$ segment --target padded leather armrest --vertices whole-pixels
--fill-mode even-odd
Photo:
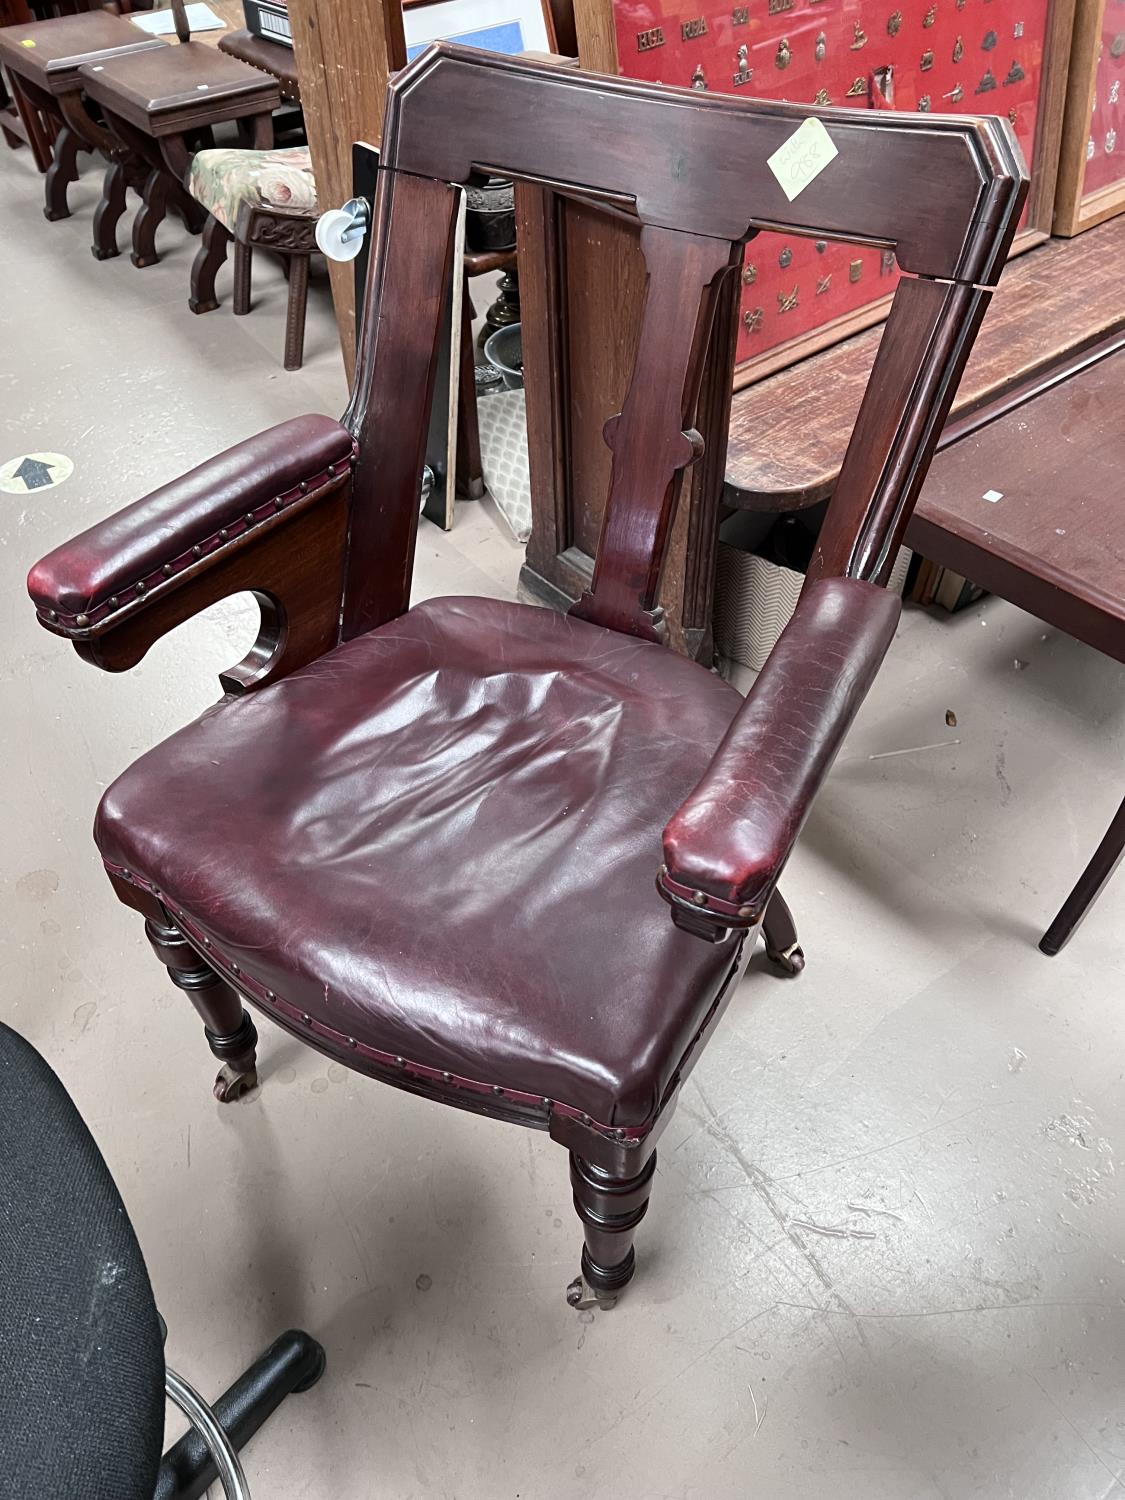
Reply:
[[[661,893],[671,903],[677,924],[714,941],[728,929],[756,927],[819,788],[890,645],[901,611],[901,599],[881,587],[850,578],[824,578],[808,589],[719,746],[703,778],[667,824],[663,837],[665,864],[657,881]]]
[[[353,458],[353,436],[335,419],[309,414],[284,422],[220,454],[58,547],[32,567],[27,587],[43,624],[56,633],[78,638],[132,606],[133,613],[149,592],[210,560],[216,560],[245,532],[296,505],[313,492],[336,483]]]

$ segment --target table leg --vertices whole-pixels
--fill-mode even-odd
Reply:
[[[51,165],[51,145],[53,132],[49,134],[42,116],[28,96],[20,78],[14,74],[10,78],[13,101],[22,124],[37,168],[42,173],[46,173]]]
[[[1092,858],[1055,918],[1039,943],[1040,950],[1050,956],[1057,955],[1080,923],[1121,860],[1125,849],[1125,801],[1123,801]]]
[[[201,314],[218,308],[215,286],[216,277],[226,258],[231,236],[223,224],[216,218],[211,216],[203,232],[202,243],[193,261],[190,280],[189,308],[193,313]]]
[[[136,267],[143,268],[159,262],[155,244],[156,231],[166,214],[170,181],[163,168],[152,168],[146,179],[143,192],[143,205],[135,217],[132,228],[132,264]]]
[[[79,152],[89,149],[69,126],[64,125],[56,138],[52,161],[45,178],[45,193],[44,216],[50,223],[71,216],[67,201],[68,186],[78,178],[77,158]]]

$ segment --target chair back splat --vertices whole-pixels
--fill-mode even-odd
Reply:
[[[661,638],[655,602],[683,469],[701,455],[699,436],[690,430],[714,308],[747,240],[763,228],[892,248],[904,272],[809,578],[841,573],[884,583],[966,357],[1010,245],[1027,185],[1027,173],[1011,128],[996,118],[901,116],[723,97],[592,75],[438,43],[393,80],[388,95],[359,365],[347,421],[360,443],[343,625],[345,639],[393,618],[409,605],[409,576],[396,561],[388,578],[382,559],[412,560],[415,500],[434,374],[441,303],[450,261],[455,200],[449,184],[472,184],[493,171],[576,196],[635,221],[649,276],[636,360],[622,410],[605,424],[613,454],[611,486],[591,585],[572,612],[633,635]],[[791,202],[768,161],[811,116],[823,122],[836,153]]]

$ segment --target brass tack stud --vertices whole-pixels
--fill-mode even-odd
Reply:
[[[202,556],[202,548],[199,544],[192,547],[192,556],[197,559]]]
[[[276,1000],[276,994],[271,990],[265,990],[265,998],[271,1002]]]
[[[147,590],[147,584],[142,580],[137,583],[136,588],[136,592],[138,596],[143,596]]]
[[[57,610],[52,609],[47,612],[48,619],[52,622],[57,622],[59,617]]]
[[[498,1085],[494,1085],[492,1090],[493,1094],[499,1096],[503,1094],[503,1088]]]
[[[252,512],[247,512],[244,518],[247,526],[253,525],[255,519]]]
[[[742,918],[748,918],[752,917],[754,913],[752,907],[748,905],[739,907],[738,912],[738,916]]]
[[[85,613],[81,613],[76,616],[75,623],[78,628],[85,628],[89,623],[89,617]]]
[[[585,1112],[582,1116],[583,1124],[589,1125],[592,1123],[591,1116]]]
[[[132,873],[127,869],[123,869],[121,872],[121,878],[127,881],[132,881]]]
[[[405,1059],[401,1056],[396,1056],[395,1061],[396,1066],[401,1067],[405,1067]]]
[[[326,472],[329,479],[336,477],[336,469],[335,465],[328,464]]]
[[[165,577],[171,577],[173,573],[173,566],[169,563],[162,566],[162,572]]]
[[[309,1013],[302,1013],[301,1019],[303,1023],[307,1025],[311,1025],[311,1019]]]
[[[693,893],[691,898],[694,904],[702,907],[707,905],[707,895],[699,890]]]
[[[452,1074],[448,1071],[443,1071],[442,1078],[445,1083],[450,1083],[452,1080]]]
[[[218,535],[220,540],[223,541],[229,539],[229,531],[225,528],[220,528]]]
[[[299,486],[299,490],[302,495],[309,493],[309,485],[307,481],[300,481]]]
[[[547,1096],[543,1096],[541,1101],[544,1107],[550,1107],[551,1103],[551,1099]]]
[[[278,511],[283,510],[284,502],[282,497],[276,497],[273,502],[274,509]]]
[[[203,939],[204,947],[210,948],[212,945],[211,939],[205,936]]]
[[[241,971],[237,964],[232,962],[230,965],[230,969],[233,974],[239,975]]]
[[[110,609],[115,610],[119,607],[119,597],[116,595],[110,596],[109,601],[108,601]]]
[[[356,1049],[358,1045],[357,1040],[353,1037],[348,1037],[347,1042],[348,1046],[353,1049]]]

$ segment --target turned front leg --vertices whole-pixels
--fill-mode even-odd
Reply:
[[[145,924],[146,934],[157,956],[167,969],[172,982],[185,992],[204,1024],[206,1038],[212,1054],[223,1064],[214,1084],[215,1097],[221,1102],[232,1101],[257,1085],[256,1062],[257,1031],[237,992],[199,956],[176,926],[148,918]]]
[[[581,1260],[581,1274],[568,1288],[567,1299],[571,1306],[586,1307],[595,1302],[604,1307],[612,1307],[618,1294],[631,1279],[635,1270],[634,1235],[647,1210],[657,1158],[654,1150],[634,1176],[618,1177],[571,1152],[570,1171],[575,1207],[584,1227],[585,1237]]]

